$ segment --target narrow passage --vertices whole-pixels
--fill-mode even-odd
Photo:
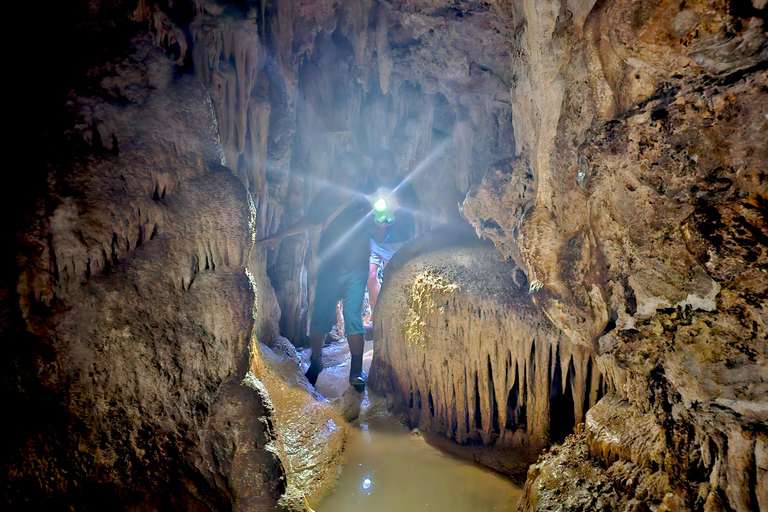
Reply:
[[[393,511],[410,512],[435,510],[457,512],[498,511],[515,511],[523,489],[507,478],[472,462],[445,454],[429,445],[418,433],[413,433],[395,424],[380,425],[362,425],[361,429],[354,429],[349,442],[346,465],[337,484],[316,508],[316,512],[389,512]]]
[[[335,487],[314,510],[318,512],[373,512],[447,510],[452,512],[515,511],[523,489],[508,478],[470,461],[446,454],[429,445],[416,430],[412,432],[398,424],[392,419],[363,424],[358,428],[353,428],[347,449],[347,462]],[[323,347],[323,357],[326,365],[317,382],[316,390],[331,401],[340,397],[349,389],[348,378],[350,358],[347,342],[342,341]],[[368,372],[373,354],[373,344],[369,341],[365,345],[364,368]],[[361,404],[362,408],[371,406],[366,395]],[[302,352],[302,358],[308,361],[309,350]]]

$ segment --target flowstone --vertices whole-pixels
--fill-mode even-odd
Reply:
[[[505,260],[490,243],[481,241],[467,226],[456,225],[431,232],[399,251],[386,268],[386,278],[374,317],[374,358],[371,374],[371,389],[387,396],[390,405],[396,412],[405,412],[412,426],[450,438],[458,443],[480,445],[474,457],[497,469],[519,477],[534,454],[552,440],[562,440],[578,422],[583,421],[585,411],[599,399],[608,385],[594,365],[590,349],[572,344],[536,309],[527,291],[524,274],[509,260]]]

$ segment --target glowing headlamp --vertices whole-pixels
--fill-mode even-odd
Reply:
[[[374,211],[378,213],[382,213],[386,212],[388,206],[387,202],[383,197],[379,197],[374,201],[373,206]]]
[[[380,223],[387,224],[394,222],[394,213],[399,207],[396,197],[393,191],[390,189],[382,187],[373,194],[366,197],[371,203],[375,220]]]

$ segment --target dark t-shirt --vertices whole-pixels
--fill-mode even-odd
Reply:
[[[321,265],[331,270],[341,272],[348,272],[359,269],[368,269],[368,263],[372,226],[371,205],[365,197],[347,195],[330,186],[321,190],[314,198],[305,214],[307,218],[324,224],[329,217],[340,207],[352,197],[352,202],[341,211],[322,231],[317,255],[321,258]]]

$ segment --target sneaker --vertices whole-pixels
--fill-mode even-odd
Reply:
[[[310,359],[310,365],[305,375],[311,385],[315,386],[319,375],[322,371],[324,367],[322,357],[314,360]]]
[[[367,381],[367,376],[365,371],[361,370],[359,374],[354,374],[350,373],[349,380],[350,385],[354,387],[359,392],[363,391],[366,385]]]

